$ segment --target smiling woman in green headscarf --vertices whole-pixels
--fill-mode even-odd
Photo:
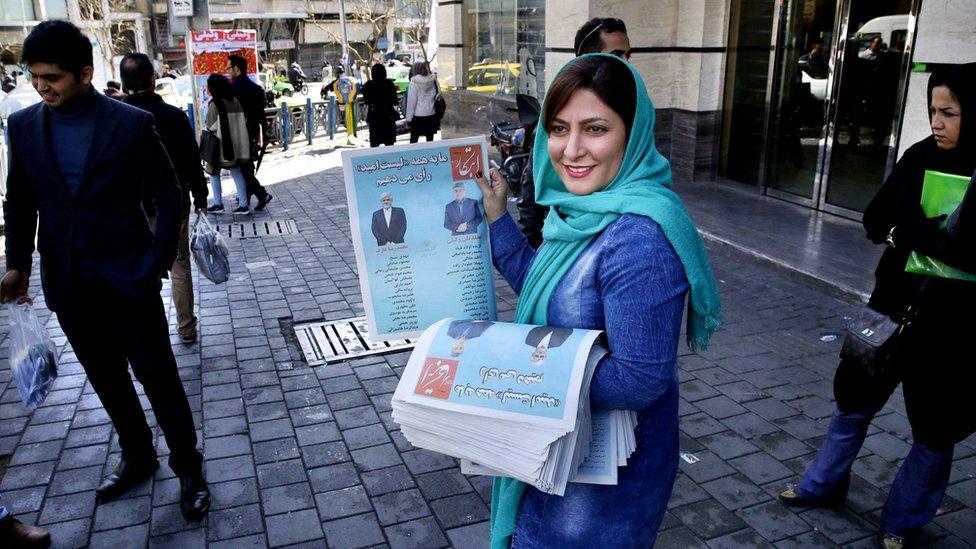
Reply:
[[[495,265],[519,295],[515,321],[522,323],[605,330],[609,352],[597,366],[590,390],[592,408],[630,410],[638,413],[637,449],[619,473],[617,486],[570,483],[563,497],[549,495],[511,479],[495,478],[492,506],[492,547],[582,546],[645,547],[652,545],[664,514],[678,466],[678,391],[676,359],[683,305],[689,293],[687,336],[691,349],[702,349],[722,322],[721,309],[705,250],[685,209],[671,188],[670,164],[656,150],[653,137],[654,111],[641,77],[630,65],[611,55],[589,54],[575,59],[562,68],[549,89],[534,150],[536,202],[552,207],[542,232],[546,242],[535,253],[506,212],[506,187],[497,172],[480,179]]]

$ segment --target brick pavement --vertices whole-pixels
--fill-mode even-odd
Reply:
[[[154,480],[118,501],[97,506],[93,488],[118,460],[118,445],[107,418],[69,347],[61,353],[59,379],[43,407],[26,415],[5,368],[0,369],[0,456],[2,502],[23,520],[50,528],[56,547],[263,547],[267,546],[352,547],[485,547],[490,479],[461,476],[455,460],[408,445],[390,418],[390,396],[409,354],[404,352],[317,367],[307,366],[289,333],[293,323],[346,318],[362,313],[337,155],[311,149],[303,155],[271,159],[261,175],[277,199],[256,219],[295,219],[301,232],[295,235],[231,241],[233,278],[221,287],[197,278],[201,342],[183,347],[173,333],[174,349],[200,432],[214,507],[203,523],[186,523],[178,511],[178,483],[164,463]],[[706,352],[680,356],[682,451],[694,453],[701,461],[682,465],[659,539],[658,547],[744,547],[877,546],[880,513],[887,487],[908,447],[909,432],[901,396],[894,397],[876,421],[857,461],[848,505],[843,510],[794,512],[775,502],[774,495],[806,466],[823,436],[832,405],[831,380],[840,341],[821,341],[822,336],[838,335],[853,304],[738,257],[715,252],[712,259],[729,323]],[[959,445],[943,513],[926,530],[926,540],[939,548],[976,544],[976,438]],[[515,295],[499,280],[499,306],[502,318],[511,319]],[[60,346],[66,341],[38,295],[39,311]],[[0,356],[7,362],[7,328],[0,328]],[[35,266],[31,293],[40,290]],[[167,453],[162,437],[157,438],[161,456]]]

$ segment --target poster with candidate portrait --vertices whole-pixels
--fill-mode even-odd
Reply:
[[[484,417],[530,422],[537,426],[572,430],[575,424],[581,386],[586,376],[584,371],[600,331],[548,326],[537,326],[482,320],[448,318],[432,326],[418,342],[402,377],[395,396],[401,400],[446,410],[469,413]]]
[[[487,171],[487,144],[483,136],[386,147],[343,151],[342,158],[351,229],[364,305],[371,337],[377,340],[414,338],[436,321],[449,316],[482,320],[496,320],[496,311],[487,225],[481,200],[482,196],[475,180],[477,173]]]

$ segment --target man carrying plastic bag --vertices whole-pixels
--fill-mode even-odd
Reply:
[[[190,245],[194,260],[201,273],[210,281],[219,284],[226,282],[229,278],[229,250],[225,241],[205,215],[198,214],[194,223]]]
[[[41,326],[29,300],[21,303],[12,303],[9,308],[10,322],[10,350],[9,360],[15,383],[20,393],[22,401],[28,410],[33,410],[43,402],[50,390],[57,376],[57,369],[55,356],[56,350],[45,329]]]

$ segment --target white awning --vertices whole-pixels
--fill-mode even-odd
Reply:
[[[210,12],[210,19],[213,21],[230,21],[252,19],[308,19],[308,13],[283,12],[246,12],[224,13],[218,13]]]

